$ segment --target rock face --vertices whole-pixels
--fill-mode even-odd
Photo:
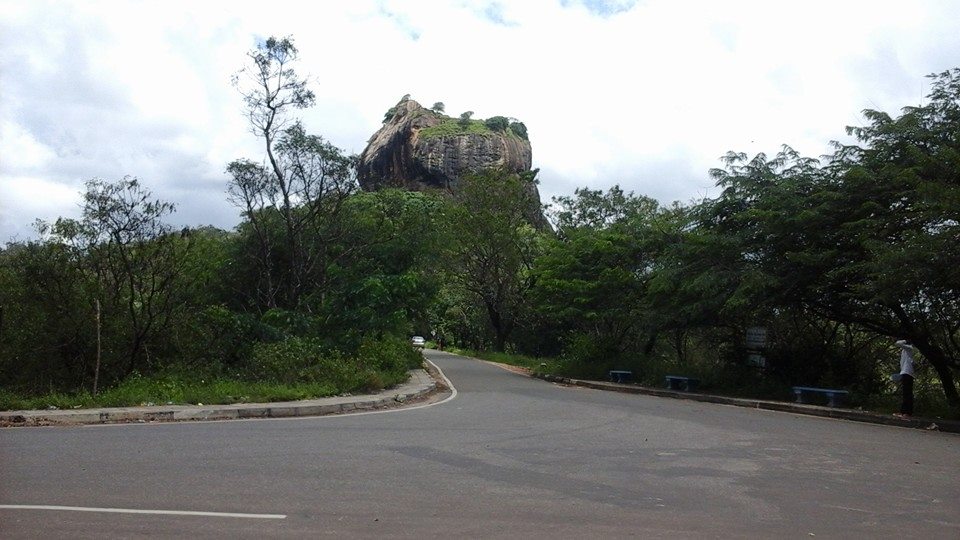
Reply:
[[[531,169],[532,153],[529,141],[508,129],[497,131],[486,128],[482,122],[472,121],[469,129],[463,123],[422,107],[419,103],[404,97],[392,110],[392,115],[370,139],[366,148],[360,155],[357,169],[359,183],[364,190],[370,191],[388,187],[404,188],[410,190],[441,189],[455,194],[459,179],[465,174],[493,168],[515,173],[525,172]]]

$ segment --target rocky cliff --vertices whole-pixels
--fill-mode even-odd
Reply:
[[[530,171],[532,161],[532,150],[523,125],[500,117],[501,123],[495,122],[452,118],[425,108],[405,96],[389,113],[384,125],[371,137],[366,148],[360,155],[358,166],[358,179],[362,188],[369,191],[387,187],[397,187],[411,190],[440,189],[455,193],[459,180],[464,174],[489,169],[497,169],[517,173]]]

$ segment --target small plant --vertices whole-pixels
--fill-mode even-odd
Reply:
[[[385,123],[391,120],[396,114],[397,107],[392,107],[386,111],[384,115],[382,122]]]

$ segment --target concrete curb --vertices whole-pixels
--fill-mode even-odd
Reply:
[[[425,398],[441,389],[442,385],[433,374],[428,373],[431,364],[427,363],[428,369],[410,370],[410,378],[407,382],[376,394],[344,396],[289,402],[231,404],[219,405],[179,405],[63,410],[0,411],[0,427],[57,426],[95,424],[225,420],[257,418],[280,418],[320,416],[399,407],[403,404]]]
[[[960,433],[960,422],[948,420],[919,418],[904,419],[872,412],[766,400],[747,399],[652,388],[624,384],[566,378],[548,374],[539,374],[533,373],[532,377],[556,383],[602,390],[697,401],[815,416],[925,430]]]

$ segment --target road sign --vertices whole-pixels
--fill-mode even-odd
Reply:
[[[765,347],[767,342],[767,327],[751,327],[747,329],[746,334],[745,343],[747,348],[761,349]]]
[[[766,367],[766,358],[759,354],[748,354],[747,361],[748,365],[756,367],[762,368]]]

